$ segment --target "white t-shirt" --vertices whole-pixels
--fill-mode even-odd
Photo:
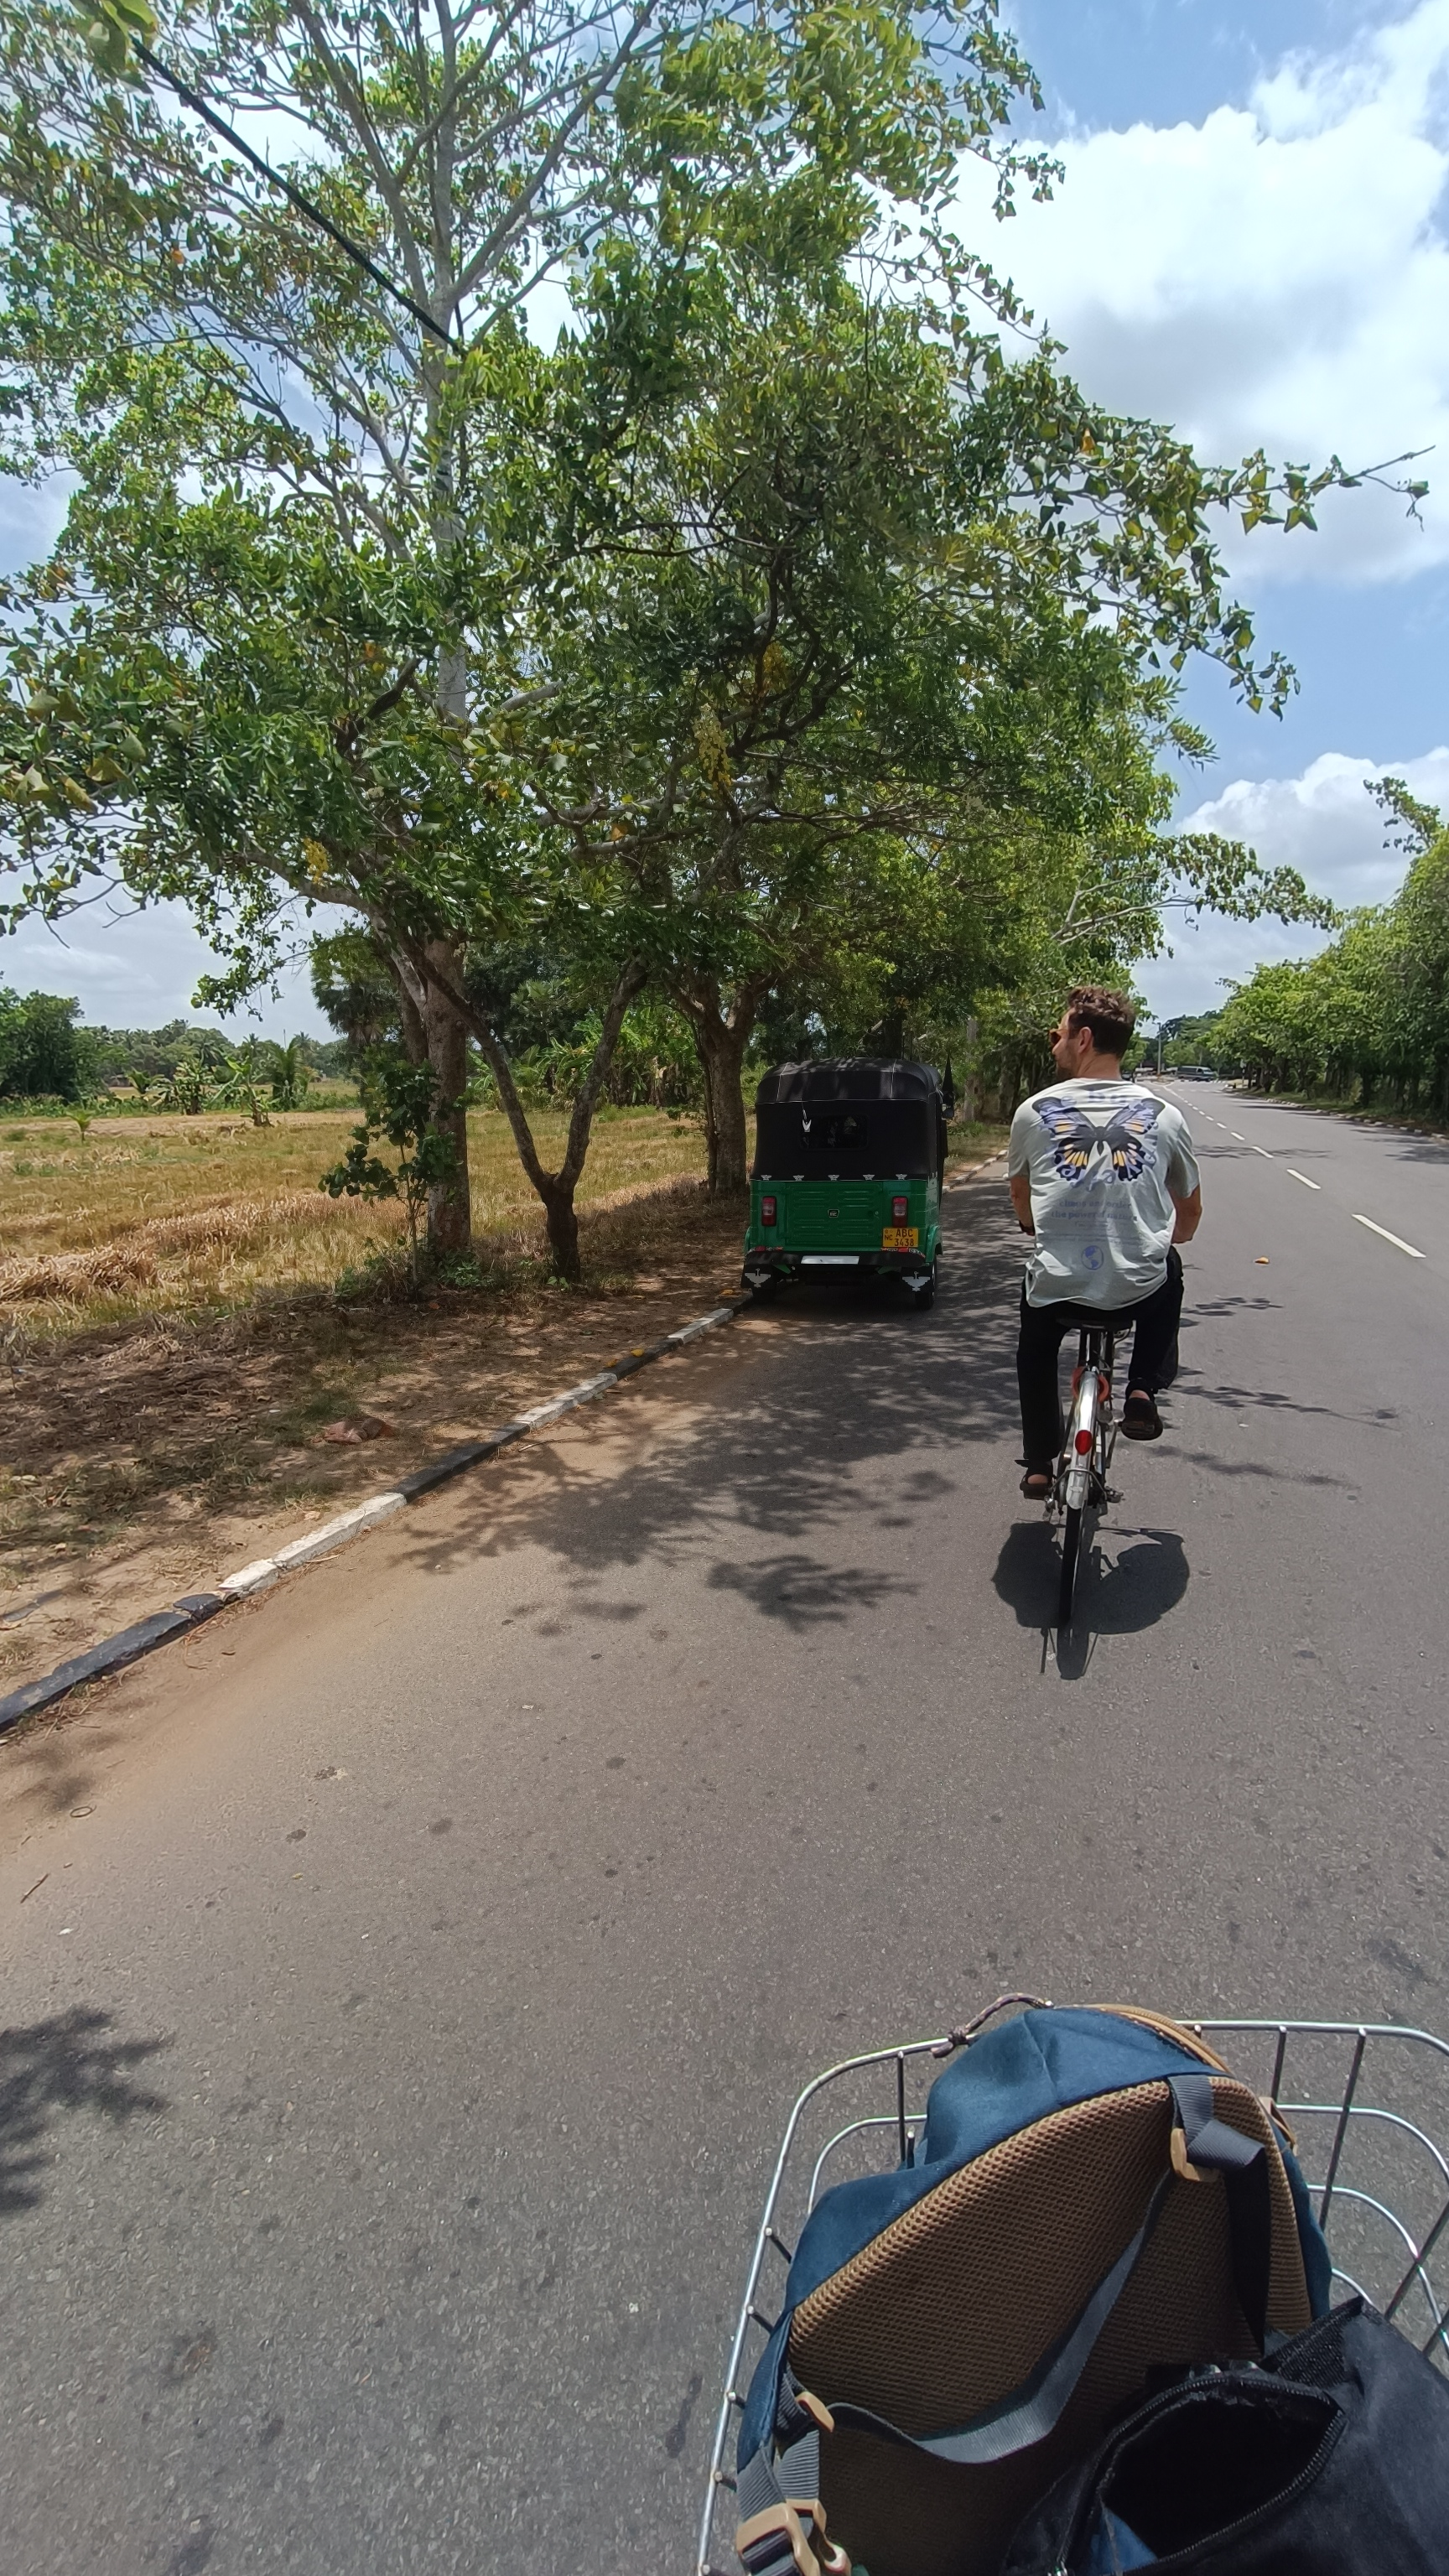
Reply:
[[[1138,1302],[1163,1283],[1175,1217],[1172,1195],[1189,1197],[1200,1181],[1187,1122],[1177,1107],[1127,1079],[1062,1080],[1019,1106],[1010,1133],[1009,1173],[1029,1176],[1035,1236],[1026,1271],[1027,1301],[1036,1307],[1066,1301],[1110,1310]]]

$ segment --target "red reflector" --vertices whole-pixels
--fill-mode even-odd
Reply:
[[[904,1196],[895,1196],[892,1200],[892,1222],[898,1225],[906,1224],[909,1216],[909,1199]]]
[[[763,1227],[773,1227],[777,1220],[777,1202],[774,1195],[765,1195],[760,1199],[760,1221]]]
[[[1093,1433],[1085,1427],[1076,1431],[1074,1445],[1078,1455],[1088,1455],[1093,1447]]]

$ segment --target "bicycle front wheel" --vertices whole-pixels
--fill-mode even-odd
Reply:
[[[1057,1626],[1065,1630],[1071,1626],[1076,1577],[1080,1552],[1083,1512],[1079,1507],[1067,1506],[1063,1530]]]

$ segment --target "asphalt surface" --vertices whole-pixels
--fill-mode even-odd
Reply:
[[[998,1174],[952,1195],[944,1287],[929,1316],[835,1285],[745,1321],[109,1687],[72,1723],[0,1754],[6,2023],[0,2067],[0,2317],[7,2380],[0,2519],[7,2576],[241,2576],[686,2568],[732,2313],[775,2140],[801,2076],[847,2050],[941,2027],[1011,1984],[1070,1999],[1449,2020],[1444,1402],[1449,1146],[1182,1087],[1202,1150],[1206,1221],[1187,1258],[1190,1314],[1167,1440],[1121,1458],[1122,1498],[1083,1577],[1081,1636],[1052,1650],[1053,1543],[1018,1494],[1011,1341],[1020,1250]]]

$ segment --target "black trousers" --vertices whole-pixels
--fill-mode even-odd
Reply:
[[[1064,1336],[1085,1326],[1105,1327],[1119,1334],[1133,1330],[1133,1350],[1124,1385],[1156,1393],[1170,1384],[1176,1373],[1176,1348],[1184,1291],[1181,1257],[1175,1248],[1169,1248],[1167,1277],[1160,1287],[1134,1305],[1111,1311],[1064,1301],[1034,1307],[1028,1303],[1023,1283],[1017,1361],[1025,1461],[1029,1469],[1051,1468],[1059,1455],[1065,1431],[1059,1381],[1059,1353]]]

